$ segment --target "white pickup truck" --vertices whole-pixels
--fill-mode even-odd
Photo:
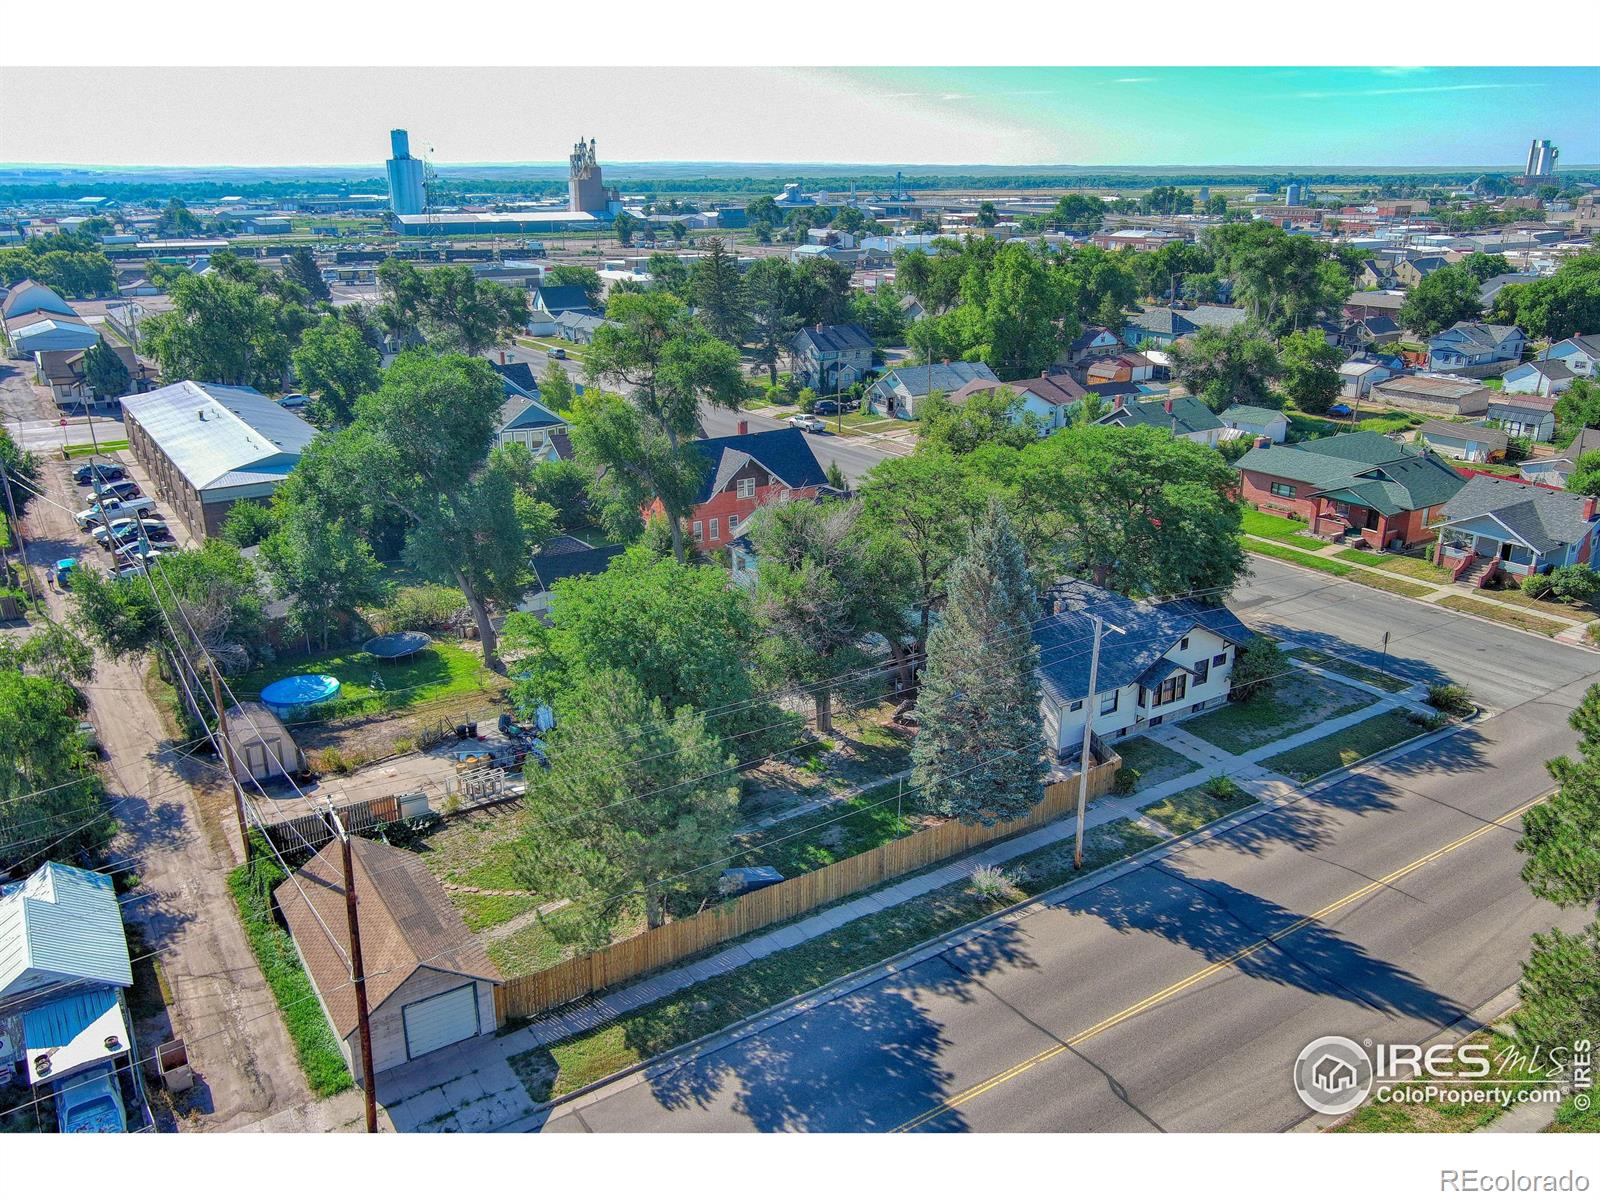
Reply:
[[[106,521],[113,522],[120,518],[132,517],[154,512],[156,508],[156,502],[152,497],[143,496],[130,499],[109,500],[74,514],[79,528],[87,530]]]

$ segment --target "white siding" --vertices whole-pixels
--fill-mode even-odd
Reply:
[[[465,977],[427,967],[419,967],[407,981],[370,1014],[375,1074],[404,1065],[408,1059],[402,1010],[405,1005],[461,986],[467,981]],[[493,984],[479,979],[476,984],[480,1029],[486,1034],[494,1033],[496,1020],[493,999]],[[346,1059],[359,1082],[360,1058],[359,1031],[353,1031],[344,1046]]]

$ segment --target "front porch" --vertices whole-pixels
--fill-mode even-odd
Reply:
[[[1486,586],[1500,576],[1524,577],[1544,570],[1546,566],[1541,557],[1531,547],[1517,540],[1507,540],[1448,526],[1441,527],[1434,558],[1435,563],[1451,572],[1453,580],[1460,580],[1464,574],[1472,573],[1478,586]]]
[[[1407,532],[1403,526],[1370,506],[1337,498],[1333,495],[1318,495],[1310,498],[1313,510],[1309,524],[1309,533],[1331,541],[1359,543],[1364,542],[1372,548],[1382,549],[1398,539],[1405,544]]]

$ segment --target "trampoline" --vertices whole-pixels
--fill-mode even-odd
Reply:
[[[386,634],[372,638],[363,644],[363,650],[374,657],[386,661],[394,661],[412,657],[431,646],[431,637],[426,633],[411,631]]]
[[[275,681],[262,690],[260,701],[279,719],[294,719],[302,717],[315,705],[334,699],[340,694],[341,684],[337,678],[326,675],[297,675]]]

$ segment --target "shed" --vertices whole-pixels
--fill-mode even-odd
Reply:
[[[227,745],[232,772],[237,777],[261,784],[273,779],[301,774],[307,770],[307,759],[278,717],[264,705],[256,701],[244,701],[228,709],[229,730]]]
[[[1222,411],[1218,416],[1225,428],[1225,437],[1246,436],[1266,436],[1275,444],[1286,441],[1288,430],[1288,419],[1282,411],[1259,406],[1235,404]]]
[[[362,838],[353,838],[351,849],[365,970],[375,1074],[395,1068],[443,1048],[496,1031],[494,985],[503,981],[439,884],[415,853]],[[358,1019],[350,975],[341,845],[335,840],[276,888],[274,896],[353,1074],[360,1078]]]

